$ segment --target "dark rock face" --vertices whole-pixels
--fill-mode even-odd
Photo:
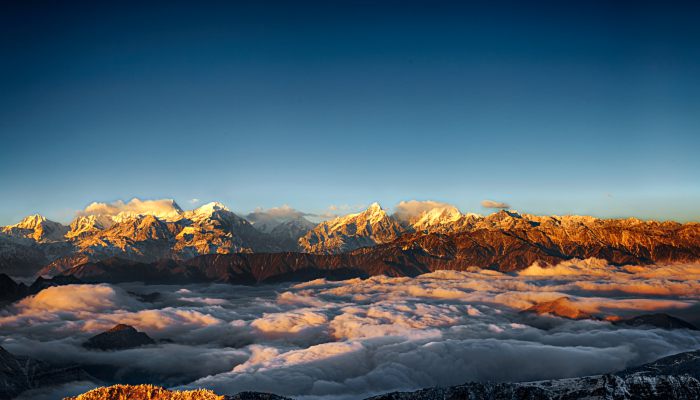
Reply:
[[[18,283],[5,274],[0,274],[0,306],[14,302],[23,298],[37,293],[46,288],[53,286],[73,284],[81,283],[81,281],[72,276],[59,276],[49,279],[38,277],[29,287],[22,283]]]
[[[107,350],[120,350],[155,344],[156,342],[146,334],[138,331],[134,328],[128,325],[123,324],[119,324],[112,328],[91,338],[82,345],[88,349]]]
[[[683,329],[698,330],[698,328],[691,323],[664,313],[658,313],[654,314],[646,314],[637,316],[619,321],[616,323],[619,324],[637,327],[642,327],[647,326],[647,327],[667,329],[669,330],[674,329]]]
[[[20,299],[26,295],[28,290],[27,286],[22,283],[18,283],[16,282],[6,274],[0,274],[0,304],[13,302]]]
[[[80,368],[74,366],[62,367],[54,367],[40,361],[24,357],[15,356],[0,347],[0,399],[11,399],[28,390],[42,387],[56,385],[73,381],[86,380],[95,380]]]

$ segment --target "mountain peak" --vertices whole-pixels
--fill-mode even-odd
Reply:
[[[378,211],[382,211],[382,209],[381,205],[377,202],[372,202],[374,203],[371,203],[367,209],[367,210]]]
[[[374,202],[365,210],[361,212],[338,217],[320,224],[299,239],[299,245],[305,250],[311,252],[319,252],[328,254],[349,251],[362,247],[370,246],[381,243],[386,243],[395,239],[401,234],[402,229],[398,222],[387,214],[378,203]]]
[[[50,221],[43,216],[37,213],[32,215],[27,216],[18,223],[11,226],[25,229],[34,229],[45,222]]]
[[[26,217],[16,224],[4,227],[0,230],[8,235],[18,237],[31,238],[37,241],[60,241],[68,230],[67,227],[57,222],[52,221],[39,214],[34,214]]]
[[[230,211],[223,203],[217,202],[211,202],[201,206],[193,211],[196,215],[210,215],[218,211]]]

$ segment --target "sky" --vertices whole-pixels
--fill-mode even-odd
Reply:
[[[377,201],[389,209],[404,199],[452,202],[464,212],[489,212],[479,205],[484,198],[507,203],[521,212],[700,221],[700,68],[698,3],[587,1],[547,2],[437,2],[433,1],[219,2],[34,2],[3,2],[0,19],[0,224],[15,223],[28,214],[37,212],[64,223],[92,201],[172,198],[187,209],[191,199],[222,202],[239,213],[284,205],[319,214],[333,206],[350,209]]]

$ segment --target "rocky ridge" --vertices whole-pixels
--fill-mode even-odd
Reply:
[[[86,348],[100,350],[120,350],[155,344],[156,342],[145,333],[137,331],[134,327],[124,324],[118,324],[112,328],[88,339],[83,345]]]

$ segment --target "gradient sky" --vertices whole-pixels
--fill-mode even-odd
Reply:
[[[700,221],[700,3],[587,1],[450,3],[429,1],[211,2],[199,7],[181,2],[52,2],[4,1],[0,13],[0,224],[9,224],[34,211],[64,222],[90,202],[133,198],[173,198],[188,209],[188,199],[220,200],[239,213],[285,204],[310,212],[323,213],[329,205],[380,203],[387,207],[408,199],[448,201],[467,211],[485,213],[479,204],[482,199],[504,200],[520,211],[541,214],[582,214]]]

